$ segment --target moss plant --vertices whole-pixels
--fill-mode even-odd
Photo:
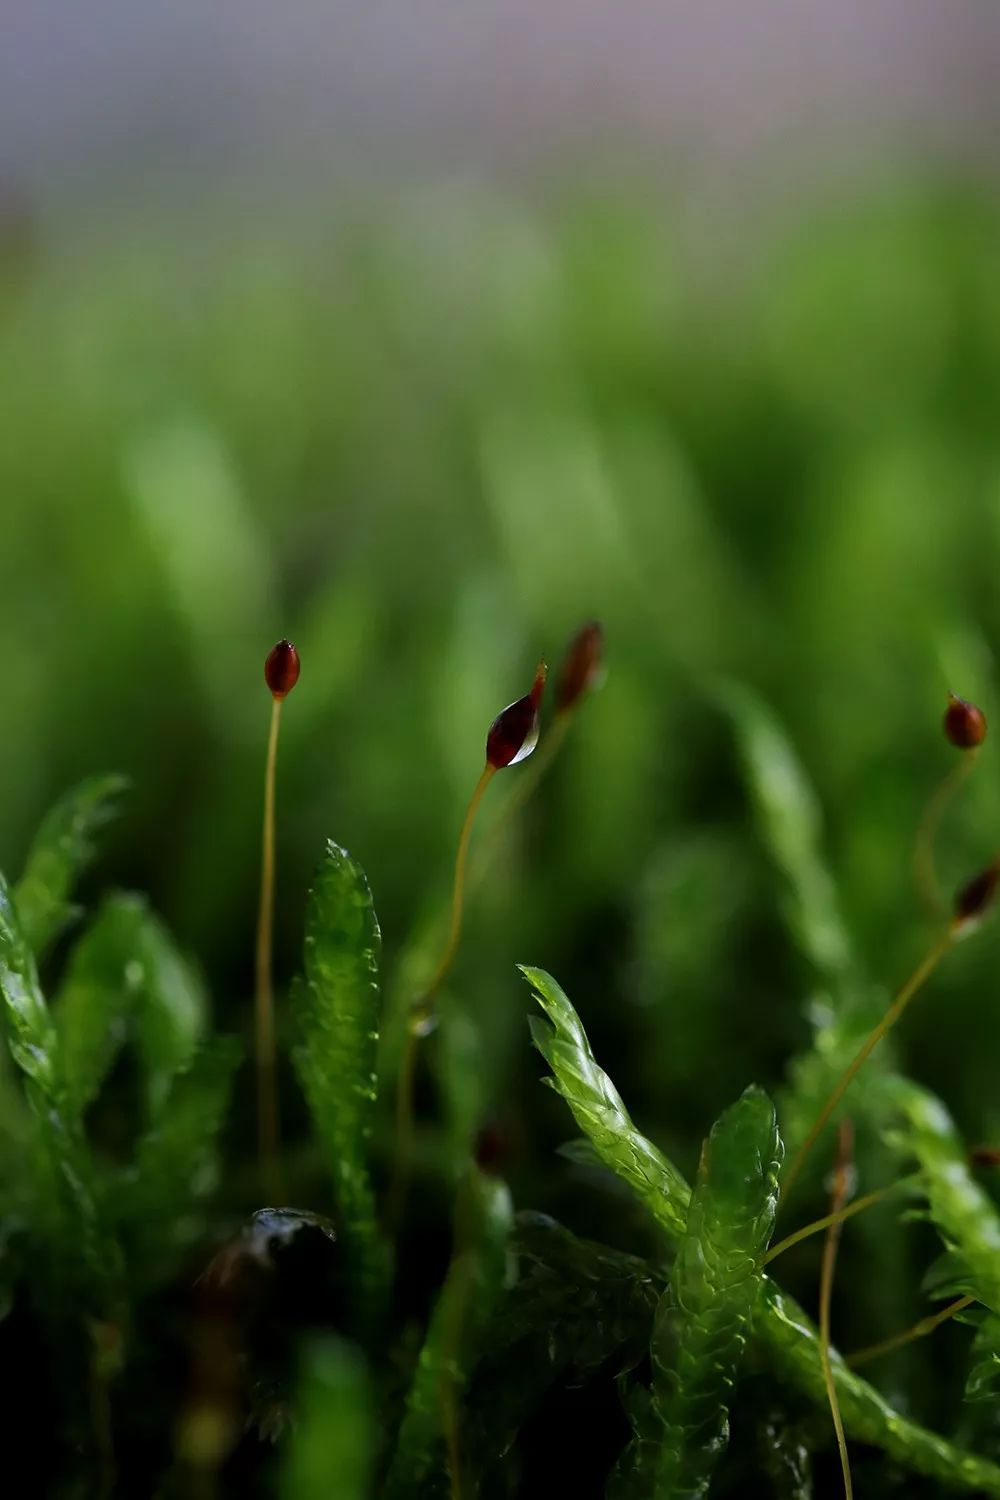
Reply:
[[[9,1366],[37,1370],[31,1397],[47,1428],[32,1492],[72,1495],[341,1496],[356,1500],[606,1494],[616,1500],[767,1494],[773,1481],[802,1496],[837,1470],[829,1403],[855,1494],[960,1492],[1000,1497],[998,1449],[986,1412],[1000,1387],[1000,1215],[977,1173],[996,1159],[987,1148],[970,1157],[942,1101],[900,1072],[883,1038],[936,962],[985,915],[999,880],[995,862],[961,889],[946,934],[889,1010],[875,1008],[822,854],[818,807],[791,747],[764,705],[732,685],[717,694],[735,727],[765,840],[781,872],[789,929],[829,996],[785,1085],[769,1093],[752,1082],[708,1127],[694,1181],[638,1127],[562,987],[544,968],[523,968],[534,1002],[530,1028],[548,1086],[562,1098],[580,1135],[544,1181],[576,1184],[585,1224],[560,1224],[504,1180],[513,1132],[493,1123],[468,1151],[478,1096],[465,1079],[462,1132],[430,1129],[414,1211],[402,1219],[385,1211],[401,1148],[379,1087],[382,943],[374,898],[359,862],[331,840],[322,850],[306,905],[302,967],[273,1038],[292,1061],[287,1073],[266,1059],[265,1158],[276,1164],[277,1085],[289,1124],[283,1151],[284,1202],[260,1203],[260,1178],[240,1150],[243,1044],[215,1029],[203,978],[141,896],[113,892],[88,917],[73,896],[124,790],[114,777],[85,782],[45,820],[19,882],[0,881],[0,994],[8,1062],[0,1072],[0,1311]],[[924,1285],[938,1307],[855,1349],[856,1366],[907,1350],[957,1318],[976,1323],[963,1351],[965,1414],[949,1433],[896,1406],[840,1353],[833,1258],[877,1220],[882,1239],[904,1235],[915,1204],[943,1243]],[[416,1008],[426,1022],[457,947],[471,815],[492,773],[529,753],[536,735],[543,675],[490,729],[486,765],[459,844],[451,931],[438,969]],[[885,1165],[850,1204],[846,1124],[827,1213],[804,1222],[826,1199],[813,1165],[831,1160],[825,1128],[844,1105],[856,1126],[858,1173]],[[274,741],[271,730],[258,979],[270,1010]],[[559,688],[565,716],[598,675],[600,633],[588,626]],[[781,1284],[825,1232],[816,1324]],[[773,1244],[786,1141],[792,1148],[803,1219]],[[475,1055],[473,1007],[463,1006],[449,1067]],[[271,686],[277,704],[294,680],[285,650]],[[466,985],[475,984],[475,955],[465,955]],[[528,993],[512,983],[509,1004],[525,1003]]]

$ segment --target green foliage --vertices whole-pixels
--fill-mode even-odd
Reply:
[[[849,985],[854,966],[850,940],[839,907],[836,891],[821,852],[822,818],[816,794],[779,724],[760,698],[744,686],[728,683],[718,691],[722,703],[731,716],[762,831],[776,863],[785,877],[784,905],[791,930],[818,976],[837,993]]]
[[[24,936],[7,885],[0,874],[0,987],[9,1046],[14,1060],[26,1077],[26,1094],[33,1122],[31,1141],[37,1223],[42,1232],[41,1252],[60,1301],[71,1305],[75,1296],[96,1316],[117,1313],[120,1304],[122,1268],[120,1251],[102,1216],[93,1162],[81,1127],[55,1029],[39,984],[34,956]]]
[[[984,1305],[1000,1315],[1000,1215],[985,1190],[976,1182],[969,1168],[967,1153],[947,1110],[936,1097],[908,1080],[899,1080],[894,1091],[907,1121],[901,1142],[916,1158],[922,1170],[921,1187],[926,1193],[931,1216],[949,1251],[961,1262],[963,1280]]]
[[[901,1415],[874,1388],[847,1369],[837,1352],[832,1350],[833,1372],[843,1421],[848,1440],[872,1444],[913,1470],[948,1486],[965,1488],[981,1495],[1000,1496],[1000,1467],[966,1452]],[[798,1305],[766,1277],[754,1329],[771,1365],[790,1385],[820,1404],[826,1399],[818,1341],[814,1326]]]
[[[135,1281],[155,1283],[176,1261],[177,1255],[196,1239],[202,1227],[195,1207],[217,1184],[217,1141],[227,1110],[235,1070],[242,1050],[234,1038],[217,1037],[203,1044],[174,1076],[164,1103],[137,1142],[133,1166],[127,1170],[116,1192],[116,1212]]]
[[[562,991],[541,971],[525,970],[546,1013],[558,1018],[558,1035],[572,1040],[565,1049],[552,1048],[550,1035],[541,1036],[562,1072],[560,1091],[584,1101],[572,1110],[601,1159],[631,1186],[676,1245],[684,1235],[658,1207],[653,1173],[645,1164],[660,1157],[636,1130],[606,1075],[597,1065],[575,1011]],[[835,1355],[834,1372],[847,1437],[872,1444],[918,1471],[943,1482],[1000,1496],[1000,1468],[964,1452],[901,1416],[869,1385],[851,1372]],[[788,1382],[821,1404],[826,1398],[817,1330],[800,1308],[764,1276],[753,1324],[754,1334],[775,1370]],[[611,1113],[598,1112],[592,1101],[613,1096],[615,1103]],[[671,1168],[665,1190],[680,1197]],[[689,1191],[681,1178],[682,1199],[689,1200]],[[616,1143],[610,1138],[616,1129],[622,1138]]]
[[[62,929],[78,914],[70,899],[73,887],[94,856],[97,838],[105,826],[117,815],[121,798],[129,784],[125,778],[115,775],[103,775],[87,779],[64,796],[47,815],[31,847],[26,866],[14,894],[24,936],[39,962]]]
[[[658,1223],[674,1238],[684,1231],[690,1190],[674,1166],[635,1128],[615,1086],[598,1065],[577,1014],[558,984],[544,970],[521,967],[551,1025],[532,1018],[531,1027],[534,1043],[551,1068],[553,1077],[547,1081],[568,1103],[574,1118],[600,1160],[635,1190]]]
[[[504,1286],[512,1213],[509,1191],[503,1182],[471,1166],[460,1186],[456,1209],[453,1257],[429,1325],[412,1380],[386,1488],[388,1500],[444,1492],[445,1471],[441,1445],[452,1435],[451,1456],[461,1458],[459,1401],[485,1328]]]
[[[296,1069],[326,1153],[344,1233],[356,1258],[358,1272],[370,1290],[384,1277],[384,1259],[379,1240],[369,1168],[369,1148],[376,1098],[376,1065],[379,1014],[378,961],[381,939],[368,884],[362,869],[337,845],[329,841],[310,891],[306,917],[305,982],[296,989],[295,1000],[301,1042],[294,1051]]]
[[[8,709],[0,745],[0,853],[18,860],[43,800],[113,751],[140,788],[115,849],[114,879],[150,886],[181,941],[115,896],[68,952],[58,939],[72,910],[73,818],[45,838],[13,903],[52,1007],[7,939],[0,1094],[0,1296],[4,1363],[22,1376],[5,1410],[16,1433],[19,1388],[48,1435],[30,1484],[55,1495],[99,1492],[88,1463],[91,1393],[78,1354],[79,1315],[128,1301],[112,1408],[122,1493],[194,1492],[187,1475],[164,1478],[177,1406],[205,1388],[199,1348],[232,1342],[238,1373],[220,1388],[235,1432],[263,1407],[288,1435],[258,1450],[251,1436],[205,1490],[271,1493],[303,1418],[293,1380],[299,1334],[351,1327],[360,1303],[340,1281],[342,1247],[359,1259],[372,1192],[348,1218],[337,1179],[344,1154],[294,1098],[282,1097],[284,1183],[290,1202],[328,1208],[317,1164],[325,1156],[337,1190],[337,1237],[314,1272],[306,1233],[257,1262],[255,1238],[225,1299],[194,1278],[258,1205],[251,1078],[239,1079],[220,1183],[182,1100],[213,1129],[224,1085],[192,951],[212,978],[218,1028],[246,1033],[265,712],[259,657],[280,631],[296,637],[307,670],[282,728],[276,971],[279,1040],[291,1019],[281,991],[319,828],[364,851],[387,935],[384,989],[408,1001],[429,952],[405,936],[446,901],[454,820],[501,684],[596,611],[608,624],[610,676],[468,906],[461,975],[418,1077],[418,1173],[377,1338],[366,1338],[380,1475],[392,1459],[398,1402],[441,1272],[452,1179],[485,1108],[509,1116],[517,1202],[550,1209],[580,1234],[524,1223],[515,1237],[519,1275],[476,1342],[462,1414],[468,1498],[598,1493],[624,1436],[615,1380],[642,1405],[653,1310],[687,1226],[688,1189],[669,1164],[692,1165],[709,1120],[752,1077],[776,1092],[783,1138],[794,1151],[837,1075],[926,940],[907,872],[919,812],[955,758],[937,728],[947,688],[982,702],[994,728],[1000,615],[996,413],[1000,396],[999,213],[982,195],[898,189],[861,207],[807,215],[782,244],[756,243],[740,281],[703,265],[689,278],[671,214],[610,199],[554,207],[446,193],[363,222],[350,212],[298,239],[292,214],[230,230],[109,225],[109,245],[64,234],[0,273],[4,339],[0,639]],[[957,951],[844,1101],[856,1125],[859,1193],[894,1182],[913,1126],[893,1138],[895,1068],[947,1089],[970,1140],[1000,1136],[992,991],[998,928]],[[717,1481],[720,1495],[765,1492],[756,1428],[797,1434],[788,1493],[803,1495],[813,1453],[819,1485],[832,1466],[814,1327],[778,1283],[813,1307],[821,1240],[779,1261],[765,1282]],[[863,1497],[955,1486],[995,1494],[995,1472],[900,1416],[921,1411],[943,1425],[956,1403],[949,1381],[971,1329],[948,1329],[872,1367],[879,1392],[836,1365]],[[845,1350],[900,1331],[917,1315],[927,1236],[892,1197],[845,1229],[834,1309],[836,1343]],[[628,1112],[564,1015],[543,1029],[587,1140],[567,1160],[547,1150],[550,1117],[510,994],[509,963],[539,953],[577,999]],[[941,1178],[926,1214],[950,1249],[929,1289],[990,1295],[989,1242],[964,1166],[932,1140]],[[982,864],[1000,825],[994,736],[944,823],[937,861],[949,886]],[[784,1212],[788,1231],[823,1208],[832,1132]],[[967,1394],[992,1389],[996,1316],[980,1301]],[[1000,1451],[992,1398],[962,1409],[963,1442],[993,1459]],[[375,1186],[392,1177],[391,1099],[361,1152]],[[726,697],[740,756],[730,755],[706,690],[723,672],[751,685]],[[360,1052],[342,1071],[366,1090],[371,1068]],[[758,837],[748,826],[738,761],[751,788]],[[420,400],[404,375],[419,355]],[[445,1486],[438,1445],[430,1486]]]
[[[376,1437],[372,1394],[369,1380],[356,1352],[341,1342],[329,1339],[308,1346],[303,1358],[298,1387],[297,1418],[289,1446],[281,1490],[283,1500],[312,1500],[321,1495],[337,1496],[337,1500],[366,1500],[373,1463]]]
[[[647,1355],[652,1318],[662,1289],[662,1274],[640,1258],[579,1237],[546,1215],[525,1213],[518,1215],[511,1241],[517,1275],[496,1306],[493,1318],[484,1334],[482,1355],[470,1393],[468,1456],[481,1470],[510,1469],[517,1437],[546,1394],[557,1385],[582,1387],[602,1374],[623,1378]]]
[[[747,1338],[761,1278],[761,1263],[774,1223],[781,1148],[773,1106],[762,1090],[751,1088],[716,1123],[704,1147],[684,1233],[665,1292],[657,1312],[651,1345],[654,1373],[654,1413],[662,1428],[654,1494],[663,1498],[706,1495],[717,1458],[728,1440],[728,1405]]]
[[[162,1109],[175,1074],[189,1061],[205,1028],[206,1000],[201,982],[142,898],[130,895],[109,896],[71,953],[54,1011],[69,1085],[76,1105],[81,1110],[95,1098],[118,1049],[133,1032],[142,1058],[146,1104],[152,1117]]]

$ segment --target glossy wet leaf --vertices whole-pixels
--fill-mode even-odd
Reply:
[[[653,1492],[659,1500],[706,1495],[715,1465],[728,1440],[728,1406],[741,1362],[761,1279],[761,1263],[774,1225],[781,1149],[773,1105],[762,1090],[751,1087],[715,1124],[703,1150],[685,1231],[656,1316],[652,1338],[654,1438],[658,1448]]]
[[[44,1235],[42,1254],[45,1271],[53,1278],[58,1298],[77,1303],[77,1310],[103,1314],[117,1312],[121,1293],[122,1262],[119,1247],[103,1215],[94,1165],[66,1079],[57,1033],[39,983],[34,955],[20,926],[8,886],[0,875],[0,986],[7,1039],[13,1060],[24,1075],[31,1122],[29,1149],[33,1157],[35,1222]]]
[[[39,960],[77,912],[70,898],[76,882],[94,856],[98,836],[118,812],[121,800],[129,782],[116,774],[92,777],[70,790],[47,814],[31,847],[23,874],[15,889],[14,897],[25,938]]]
[[[413,1376],[386,1489],[389,1500],[423,1496],[447,1491],[444,1449],[448,1396],[450,1392],[458,1423],[457,1439],[462,1446],[463,1393],[472,1365],[480,1354],[483,1335],[501,1295],[506,1275],[508,1241],[512,1226],[512,1205],[506,1184],[472,1166],[461,1183],[456,1204],[454,1256],[435,1306]]]
[[[381,937],[365,872],[331,840],[315,875],[307,906],[305,945],[305,981],[295,989],[294,1001],[300,1040],[294,1054],[295,1066],[327,1158],[347,1248],[370,1292],[384,1276],[384,1257],[379,1238],[369,1166],[369,1147],[376,1097],[376,1060],[379,1018],[378,963]]]
[[[580,1019],[559,985],[544,970],[521,966],[521,971],[535,990],[535,996],[551,1024],[532,1018],[531,1027],[534,1043],[553,1071],[549,1084],[564,1097],[577,1123],[601,1161],[634,1188],[658,1223],[673,1236],[680,1236],[685,1226],[690,1190],[677,1170],[635,1127],[614,1084],[596,1062]]]
[[[356,1350],[340,1341],[330,1339],[308,1345],[303,1355],[295,1404],[295,1413],[280,1491],[283,1500],[315,1500],[322,1495],[342,1500],[367,1500],[378,1434],[373,1396],[366,1370]]]

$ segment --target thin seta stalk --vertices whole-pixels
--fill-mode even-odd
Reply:
[[[842,1227],[841,1214],[851,1190],[851,1161],[853,1149],[853,1131],[849,1120],[843,1120],[840,1127],[838,1151],[831,1202],[831,1221],[826,1233],[820,1280],[819,1319],[820,1353],[825,1384],[835,1431],[843,1478],[845,1500],[853,1500],[853,1489],[849,1458],[831,1361],[831,1304],[837,1254]]]
[[[976,1302],[975,1296],[965,1295],[958,1298],[936,1313],[924,1317],[902,1332],[878,1343],[865,1347],[846,1356],[846,1363],[852,1368],[857,1368],[875,1360],[935,1331],[939,1326]]]
[[[288,640],[279,641],[265,659],[264,678],[273,698],[265,768],[260,895],[255,960],[255,1053],[256,1059],[259,1167],[264,1194],[272,1199],[280,1193],[280,1127],[278,1107],[275,1028],[273,990],[273,940],[275,881],[275,797],[277,759],[282,703],[299,679],[300,663],[296,647]]]
[[[942,723],[945,736],[952,745],[963,752],[962,756],[940,783],[927,805],[919,824],[914,849],[914,876],[919,898],[928,916],[940,920],[946,914],[946,906],[941,894],[935,863],[935,843],[947,809],[970,776],[977,762],[979,749],[986,737],[987,721],[981,709],[951,692]]]
[[[506,707],[494,720],[487,733],[485,763],[465,811],[458,842],[453,877],[449,928],[441,956],[421,994],[411,1004],[397,1086],[394,1165],[387,1201],[387,1220],[394,1227],[401,1219],[408,1189],[413,1145],[416,1070],[420,1041],[434,1029],[437,1019],[437,997],[459,950],[464,912],[469,849],[475,819],[485,793],[496,772],[525,760],[535,749],[539,736],[539,709],[547,673],[545,661],[540,661],[529,693]]]
[[[1000,878],[1000,855],[961,888],[955,898],[952,916],[946,928],[940,933],[902,987],[881,1019],[869,1034],[836,1084],[812,1126],[791,1161],[783,1179],[782,1200],[786,1200],[812,1149],[858,1072],[883,1038],[900,1019],[914,998],[956,942],[974,931],[993,901]]]
[[[882,1202],[901,1189],[918,1186],[923,1175],[918,1172],[901,1178],[885,1187],[874,1190],[856,1199],[838,1211],[829,1213],[803,1226],[772,1246],[767,1253],[762,1263],[766,1266],[798,1244],[833,1226],[842,1224],[868,1208]]]

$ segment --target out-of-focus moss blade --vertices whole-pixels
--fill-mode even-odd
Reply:
[[[133,1028],[144,1064],[147,1105],[151,1116],[164,1106],[174,1074],[188,1062],[204,1029],[207,1009],[204,989],[197,974],[175,947],[169,934],[141,896],[121,894],[107,898],[93,922],[74,945],[54,1012],[59,1033],[66,1082],[78,1109],[84,1109],[97,1094],[105,1075],[129,1027]]]
[[[197,1203],[210,1192],[217,1182],[218,1137],[228,1108],[233,1077],[241,1053],[235,1038],[217,1037],[203,1044],[173,1079],[165,1104],[138,1143],[132,1168],[125,1175],[116,1194],[116,1205],[129,1263],[137,1279],[152,1282],[171,1269],[175,1256],[193,1240],[201,1228]]]
[[[732,720],[763,837],[787,881],[785,906],[789,924],[803,952],[825,980],[837,987],[850,977],[853,967],[851,944],[841,916],[835,887],[820,851],[822,816],[816,795],[792,747],[772,713],[754,693],[740,684],[724,683],[718,689],[718,698]]]
[[[305,945],[305,982],[294,989],[294,1006],[301,1040],[294,1053],[295,1067],[328,1158],[344,1238],[358,1270],[370,1287],[384,1275],[384,1259],[377,1230],[374,1197],[369,1171],[369,1141],[373,1123],[377,1087],[376,1068],[379,1016],[378,963],[381,939],[368,882],[361,867],[331,840],[316,872],[307,907]]]
[[[413,1377],[386,1489],[387,1500],[447,1493],[444,1436],[448,1393],[450,1389],[456,1413],[471,1368],[481,1351],[482,1336],[505,1282],[508,1243],[513,1221],[511,1198],[504,1182],[471,1166],[459,1189],[455,1230],[456,1250],[430,1322]]]
[[[323,1495],[338,1500],[364,1500],[368,1494],[376,1443],[374,1404],[369,1380],[359,1355],[351,1346],[331,1339],[308,1346],[302,1363],[294,1423],[280,1491],[282,1500],[315,1500]]]
[[[964,1276],[978,1299],[994,1312],[1000,1314],[1000,1215],[984,1189],[976,1182],[969,1168],[967,1152],[946,1108],[937,1097],[906,1079],[897,1079],[893,1096],[902,1108],[906,1122],[900,1137],[902,1145],[915,1156],[923,1172],[919,1183],[926,1193],[930,1214],[948,1250],[960,1261]]]
[[[575,1119],[601,1161],[637,1191],[657,1222],[675,1237],[683,1233],[691,1190],[674,1166],[636,1129],[614,1084],[597,1063],[578,1015],[559,985],[542,969],[520,966],[551,1025],[534,1019],[531,1027],[534,1043],[552,1070],[551,1085],[565,1098]]]
[[[126,778],[111,774],[87,779],[69,791],[47,814],[31,847],[25,869],[15,889],[15,900],[25,938],[39,960],[76,912],[69,898],[76,882],[94,856],[97,836],[118,811],[121,799],[129,784]]]
[[[713,1469],[728,1440],[728,1405],[744,1349],[761,1280],[761,1262],[774,1224],[781,1150],[773,1104],[762,1090],[752,1086],[716,1123],[704,1147],[684,1233],[667,1287],[658,1307],[651,1344],[653,1367],[653,1411],[660,1429],[656,1497],[701,1497],[707,1493]]]

